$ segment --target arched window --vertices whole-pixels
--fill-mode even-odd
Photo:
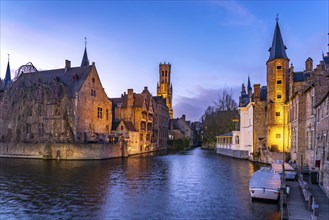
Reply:
[[[235,136],[235,144],[239,144],[239,136]]]

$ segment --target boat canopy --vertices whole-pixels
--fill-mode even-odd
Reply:
[[[250,188],[258,188],[275,189],[279,189],[281,185],[281,181],[280,176],[278,173],[273,172],[273,170],[269,167],[262,167],[261,169],[255,172],[250,180],[249,185]]]
[[[275,171],[273,172],[280,173],[282,172],[282,163],[273,163],[272,165],[272,169]],[[284,167],[285,171],[295,171],[293,167],[288,163],[284,163]]]

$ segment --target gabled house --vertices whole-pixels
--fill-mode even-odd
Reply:
[[[132,122],[128,121],[124,121],[122,120],[119,122],[115,124],[117,125],[113,126],[112,134],[113,142],[115,142],[115,139],[119,139],[119,138],[123,137],[126,142],[127,142],[128,146],[128,154],[130,155],[140,153],[140,150],[139,145],[140,147],[139,141],[140,143],[139,133],[134,126]]]
[[[111,109],[112,105],[108,99],[100,80],[95,64],[76,67],[71,67],[71,62],[66,59],[64,68],[43,71],[39,71],[30,63],[19,68],[17,77],[5,94],[0,104],[1,112],[4,112],[0,116],[3,123],[0,129],[0,137],[2,141],[10,142],[57,143],[65,142],[69,143],[104,142],[108,141],[108,136],[111,129],[112,119]]]
[[[132,123],[134,127],[139,133],[139,149],[138,153],[153,151],[155,148],[156,142],[153,136],[154,112],[154,103],[152,97],[146,86],[142,93],[134,93],[132,89],[128,89],[127,93],[124,93],[121,98],[117,98],[111,99],[115,104],[113,114],[114,121],[127,121]]]

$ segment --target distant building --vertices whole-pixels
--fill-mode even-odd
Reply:
[[[170,132],[169,139],[173,145],[173,147],[179,147],[177,148],[181,147],[176,145],[182,141],[186,141],[186,146],[183,147],[189,148],[193,146],[194,146],[194,144],[193,140],[194,134],[191,126],[191,122],[190,121],[186,121],[186,117],[187,116],[183,115],[179,118],[173,119],[170,120]]]

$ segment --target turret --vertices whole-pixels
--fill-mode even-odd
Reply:
[[[289,59],[286,53],[286,47],[284,44],[279,25],[277,17],[276,19],[276,24],[273,38],[272,45],[269,50],[270,54],[269,58],[267,62],[267,93],[266,110],[267,108],[266,116],[267,138],[267,145],[271,150],[276,151],[280,151],[287,150],[288,142],[287,134],[287,127],[288,129],[287,120],[287,109],[285,106],[285,102],[289,96],[288,91],[288,84],[289,64]]]
[[[252,89],[250,81],[250,77],[248,75],[248,95],[250,99],[252,96]]]
[[[312,71],[313,71],[313,60],[309,57],[305,62],[305,71],[309,72]]]

